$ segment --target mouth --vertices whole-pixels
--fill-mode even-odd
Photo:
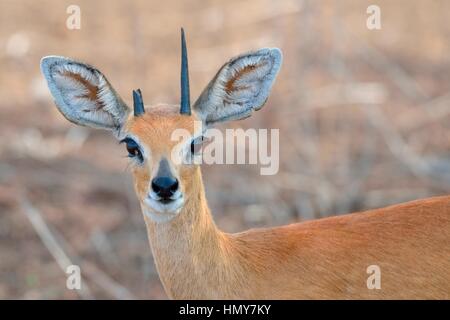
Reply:
[[[156,200],[165,205],[166,205],[171,203],[175,201],[176,200],[170,199],[159,199],[161,200]]]
[[[181,193],[175,194],[170,198],[167,199],[158,197],[154,194],[150,193],[143,201],[144,205],[144,213],[151,218],[157,222],[167,221],[176,216],[180,211],[184,203],[184,198]]]

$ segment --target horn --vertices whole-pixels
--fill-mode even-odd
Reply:
[[[181,30],[181,86],[181,93],[180,110],[180,114],[191,115],[190,100],[189,84],[188,63],[186,44],[185,37],[184,29],[182,27]]]
[[[142,94],[140,89],[136,89],[138,90],[133,90],[133,96],[134,112],[134,116],[138,117],[145,113],[144,105],[143,103]]]

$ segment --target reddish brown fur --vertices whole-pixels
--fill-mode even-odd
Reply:
[[[230,80],[225,83],[225,91],[229,94],[234,91],[241,89],[237,87],[236,88],[235,84],[237,80],[241,78],[247,73],[251,72],[256,69],[257,69],[257,66],[255,65],[247,65],[237,72]]]
[[[86,94],[81,97],[84,97],[96,102],[97,103],[101,103],[98,99],[98,87],[92,84],[87,80],[84,78],[79,74],[66,71],[64,74],[65,76],[69,77],[83,85],[86,89],[87,90],[87,94]]]
[[[205,197],[200,168],[195,166],[176,167],[172,165],[178,176],[186,199],[184,207],[178,216],[166,223],[156,223],[145,216],[150,243],[160,277],[168,295],[172,298],[201,299],[292,299],[311,298],[315,299],[432,298],[450,299],[450,196],[438,197],[411,202],[371,211],[340,216],[273,228],[251,230],[236,234],[227,234],[220,231],[213,222]],[[141,143],[152,151],[148,166],[134,168],[135,186],[140,201],[146,196],[150,179],[161,156],[167,156],[175,143],[169,140],[173,129],[183,127],[193,132],[194,115],[190,117],[178,115],[178,107],[159,106],[148,109],[144,116],[130,119],[127,125],[127,130],[138,137]],[[381,290],[369,290],[366,285],[367,278],[366,267],[374,264],[381,267]]]

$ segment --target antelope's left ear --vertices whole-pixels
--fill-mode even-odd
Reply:
[[[268,98],[270,91],[281,65],[282,59],[282,54],[280,50],[276,48],[267,48],[237,56],[232,59],[222,67],[210,83],[204,90],[194,105],[194,109],[197,114],[207,125],[219,122],[242,119],[250,116],[254,110],[257,111],[263,106]]]
[[[41,69],[43,74],[47,81],[51,93],[59,110],[69,121],[80,125],[111,130],[118,135],[129,114],[130,110],[118,95],[102,73],[93,67],[83,63],[72,60],[68,58],[55,56],[46,56],[41,61]]]

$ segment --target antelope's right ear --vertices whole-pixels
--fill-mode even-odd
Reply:
[[[89,65],[72,60],[68,58],[56,56],[46,56],[41,61],[41,71],[46,79],[51,93],[60,112],[70,121],[76,124],[86,126],[111,130],[118,135],[129,114],[130,110],[118,95],[101,72]]]

